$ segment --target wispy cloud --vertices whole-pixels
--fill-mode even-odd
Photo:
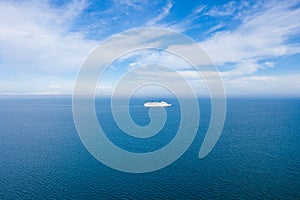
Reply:
[[[169,23],[165,25],[165,27],[173,29],[180,32],[185,32],[201,25],[195,21],[200,18],[202,15],[207,6],[203,5],[199,5],[191,11],[191,13],[186,16],[181,20],[174,22],[169,22]]]
[[[258,69],[260,65],[258,64],[261,60],[292,54],[299,53],[299,44],[291,43],[288,38],[298,35],[300,32],[300,8],[295,6],[296,2],[292,1],[293,2],[280,2],[276,4],[265,4],[264,7],[259,9],[259,11],[241,17],[242,23],[233,30],[221,31],[216,33],[208,39],[200,43],[207,51],[215,63],[222,67],[223,64],[230,63],[235,63],[236,67],[235,71],[239,71],[241,75],[252,73]]]
[[[131,7],[136,10],[140,11],[144,9],[145,6],[149,5],[149,1],[143,0],[115,0],[114,3],[114,4],[118,4],[125,5]]]
[[[222,23],[222,22],[208,29],[208,30],[203,34],[208,35],[224,27],[225,25],[225,23]]]
[[[170,1],[168,1],[165,7],[164,6],[162,10],[159,14],[159,15],[153,18],[145,24],[147,25],[145,26],[157,26],[159,22],[160,22],[166,17],[170,14],[170,11],[173,6],[173,3]]]
[[[214,17],[235,16],[238,16],[240,11],[245,11],[243,10],[250,7],[250,4],[246,1],[239,2],[235,1],[231,1],[221,6],[215,6],[209,10],[209,11],[204,14],[207,15]],[[260,2],[257,2],[256,4],[257,6],[257,3],[260,4]]]

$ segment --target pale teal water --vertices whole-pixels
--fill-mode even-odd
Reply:
[[[129,174],[113,170],[100,163],[89,154],[81,143],[74,126],[71,107],[71,100],[67,98],[18,99],[14,98],[0,98],[0,199],[35,199],[39,198],[84,199],[152,199],[156,198],[177,199],[221,198],[234,199],[300,199],[300,99],[229,99],[227,116],[224,130],[218,143],[209,156],[203,159],[198,159],[198,154],[210,117],[208,100],[200,100],[201,110],[201,122],[197,137],[188,151],[178,160],[166,168],[155,172],[144,174]],[[125,137],[112,121],[111,113],[106,100],[97,100],[98,116],[104,128],[114,143],[130,151],[141,152],[153,151],[167,144],[173,137],[177,129],[180,118],[177,102],[173,99],[174,106],[168,110],[168,121],[161,133],[149,140],[144,140]],[[146,109],[142,105],[143,100],[133,100],[131,108],[131,114],[138,124],[146,124],[149,120]]]

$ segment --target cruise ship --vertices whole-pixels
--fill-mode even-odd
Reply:
[[[158,102],[157,102],[151,101],[153,102],[148,102],[144,103],[144,106],[147,107],[169,107],[173,105],[171,104],[170,104],[164,101]]]

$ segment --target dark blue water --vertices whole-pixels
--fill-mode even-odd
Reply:
[[[211,153],[205,159],[198,159],[198,152],[206,132],[210,117],[209,100],[199,100],[201,108],[201,120],[198,134],[189,150],[179,159],[169,166],[161,170],[144,174],[130,174],[117,171],[102,164],[90,155],[81,142],[75,128],[72,116],[71,100],[67,98],[0,98],[0,199],[35,199],[40,198],[87,199],[155,199],[159,198],[178,199],[220,198],[235,199],[300,199],[300,99],[228,99],[227,116],[224,129],[220,139]],[[114,122],[109,107],[109,100],[96,100],[97,114],[103,128],[114,143],[119,146],[130,151],[139,152],[147,152],[156,150],[169,143],[176,132],[180,118],[180,110],[176,101],[172,100],[174,106],[167,109],[168,117],[166,125],[159,134],[148,140],[139,139],[124,135]],[[147,111],[142,105],[143,99],[131,101],[131,115],[138,124],[143,125],[149,123]]]

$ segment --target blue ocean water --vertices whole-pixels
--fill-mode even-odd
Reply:
[[[300,199],[300,99],[229,99],[227,103],[227,116],[223,132],[217,144],[210,154],[203,159],[198,159],[198,154],[210,120],[210,101],[206,99],[199,99],[201,114],[200,126],[196,137],[192,145],[182,157],[169,166],[158,171],[142,174],[131,174],[114,170],[104,165],[90,155],[81,142],[74,125],[72,113],[71,99],[67,97],[47,97],[39,98],[1,97],[0,105],[0,199],[38,199],[42,198],[81,199],[155,199],[159,198],[174,199],[209,199],[213,198],[232,199]],[[165,126],[159,134],[146,140],[127,136],[115,125],[109,106],[109,99],[97,99],[96,104],[98,118],[108,137],[117,145],[129,151],[138,152],[147,152],[157,150],[170,142],[176,133],[180,119],[180,110],[176,99],[170,101],[175,105],[167,109],[168,118]],[[148,110],[142,106],[144,99],[132,100],[130,109],[132,117],[137,124],[144,125],[149,124]]]

